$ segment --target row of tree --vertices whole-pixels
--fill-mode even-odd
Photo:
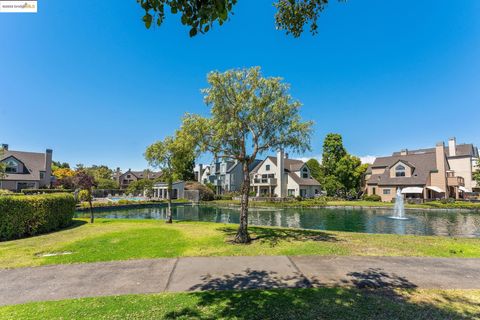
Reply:
[[[331,133],[326,136],[323,144],[322,163],[315,159],[310,159],[307,163],[311,171],[312,176],[321,184],[323,190],[330,196],[346,198],[357,198],[361,191],[362,182],[365,172],[369,164],[362,164],[359,158],[348,153],[343,144],[342,136],[339,134]]]

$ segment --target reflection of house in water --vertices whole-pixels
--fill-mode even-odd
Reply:
[[[286,225],[287,227],[296,228],[300,228],[301,226],[300,218],[300,214],[297,212],[294,213],[286,216]]]

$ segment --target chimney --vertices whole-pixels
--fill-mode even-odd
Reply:
[[[52,149],[46,149],[45,156],[45,176],[46,186],[51,187],[51,183],[52,171],[51,172],[52,158],[53,153]]]
[[[198,177],[198,182],[201,183],[202,183],[202,177],[203,169],[203,165],[201,164],[199,164]]]
[[[282,198],[286,197],[286,183],[284,171],[284,164],[285,158],[284,153],[282,149],[280,149],[277,153],[277,189],[276,187],[277,196]]]
[[[8,151],[8,149],[9,145],[7,144],[2,144],[2,149],[5,149],[3,150]]]
[[[456,139],[455,137],[451,137],[448,142],[449,152],[449,156],[452,157],[456,156]]]
[[[403,157],[404,156],[408,155],[408,149],[404,149],[403,150],[402,149],[400,153]]]
[[[445,149],[445,145],[443,141],[436,144],[436,165],[438,172],[438,185],[437,186],[446,191],[447,189],[447,183],[446,172],[448,168],[446,158]],[[445,192],[445,197],[448,197],[448,192]]]

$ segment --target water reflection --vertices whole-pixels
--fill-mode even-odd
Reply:
[[[250,224],[257,225],[326,230],[372,233],[410,234],[417,235],[433,235],[471,237],[480,237],[480,214],[458,211],[418,211],[410,210],[405,213],[409,220],[389,219],[393,211],[387,209],[349,209],[343,208],[333,209],[329,208],[317,209],[297,209],[251,208],[249,218]],[[185,205],[173,207],[173,218],[179,220],[185,220],[204,221],[222,223],[239,223],[239,207],[224,207],[204,205],[198,206]],[[136,219],[165,219],[166,213],[166,207],[151,207],[139,209],[123,209],[96,213],[96,217],[111,218]],[[77,216],[88,216],[88,213],[78,213]]]

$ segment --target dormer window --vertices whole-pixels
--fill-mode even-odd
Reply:
[[[397,167],[396,165],[395,172],[395,176],[398,177],[405,177],[405,166],[404,166],[400,164]]]
[[[309,178],[308,171],[308,170],[305,166],[302,170],[302,178],[306,178],[305,179]]]
[[[270,165],[266,165],[265,169],[266,171],[270,171]]]
[[[20,170],[18,170],[19,165],[15,160],[11,159],[10,159],[6,161],[5,164],[6,165],[5,170],[6,173],[16,173]]]

